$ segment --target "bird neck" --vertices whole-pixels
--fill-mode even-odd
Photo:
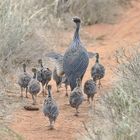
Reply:
[[[48,98],[51,98],[51,92],[49,88],[48,91]]]
[[[26,66],[23,66],[23,71],[26,72]]]
[[[35,73],[34,71],[33,79],[36,79],[37,77],[36,71]]]
[[[43,64],[41,62],[40,64],[41,68],[43,68]]]
[[[79,31],[80,27],[80,23],[76,23],[76,28],[73,39],[75,42],[75,40],[80,41]]]
[[[99,63],[99,58],[96,58],[96,63]]]

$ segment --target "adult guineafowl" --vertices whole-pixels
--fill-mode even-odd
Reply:
[[[19,75],[18,79],[18,83],[21,89],[21,97],[23,97],[23,90],[25,87],[26,91],[26,98],[28,98],[27,94],[28,90],[28,85],[31,79],[31,75],[26,72],[26,64],[23,64],[23,73]]]
[[[91,105],[92,108],[93,104],[92,106],[94,96],[97,92],[96,83],[92,80],[94,79],[89,79],[91,80],[87,80],[84,85],[84,92],[87,96],[88,101]],[[94,103],[94,111],[95,109],[95,101]],[[91,100],[90,101],[90,99],[91,99]]]
[[[75,117],[76,116],[78,116],[78,112],[79,114],[78,109],[79,107],[82,103],[84,99],[82,91],[81,83],[81,79],[79,78],[77,78],[76,81],[77,85],[73,90],[70,95],[69,102],[71,106],[72,107],[76,109]]]
[[[62,76],[58,76],[57,71],[56,67],[55,69],[54,67],[53,76],[53,80],[56,82],[57,92],[59,92],[59,89],[61,85],[62,81]]]
[[[73,20],[76,25],[76,29],[74,35],[73,40],[70,46],[66,51],[64,55],[63,64],[63,66],[64,72],[70,83],[71,91],[76,87],[76,79],[79,78],[82,80],[83,77],[85,73],[89,63],[89,56],[87,51],[83,46],[80,40],[79,31],[80,27],[80,23],[81,21],[78,17],[74,17]]]
[[[100,80],[104,77],[105,73],[105,69],[103,65],[99,63],[99,53],[96,53],[96,61],[94,65],[91,69],[91,75],[93,79],[93,81],[97,82],[98,79],[99,81],[99,85],[98,83],[100,89],[100,86],[102,86]]]
[[[37,79],[40,83],[41,82],[43,90],[43,96],[45,96],[45,90],[48,84],[51,79],[52,75],[52,71],[48,68],[45,68],[43,65],[42,59],[39,59],[38,62],[40,65],[40,69],[37,73]]]
[[[54,124],[59,114],[59,109],[55,101],[52,96],[51,91],[51,85],[48,85],[48,96],[49,97],[45,98],[43,106],[43,111],[44,115],[48,117],[49,119],[50,125],[50,129],[53,129],[54,125],[53,126],[53,122]]]
[[[32,72],[34,73],[33,77],[29,83],[28,89],[29,87],[29,93],[32,95],[33,105],[37,104],[36,103],[36,98],[38,93],[40,92],[41,88],[39,81],[37,79],[37,69],[36,68],[32,68]]]

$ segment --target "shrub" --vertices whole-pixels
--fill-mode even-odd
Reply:
[[[68,17],[68,15],[74,16],[75,15],[80,16],[85,24],[106,23],[114,23],[116,20],[117,15],[119,15],[122,11],[122,7],[127,6],[128,6],[131,4],[131,0],[85,0],[87,1],[83,0],[54,0],[56,1],[55,5],[56,9],[55,12],[57,16],[65,18],[65,21]]]
[[[140,50],[139,52],[140,47],[138,47],[135,52],[131,50],[131,53],[127,53],[127,56],[124,50],[122,53],[117,52],[122,56],[119,56],[121,63],[118,69],[117,70],[117,75],[119,76],[117,82],[115,82],[114,87],[111,91],[107,91],[107,93],[104,93],[104,97],[103,95],[101,101],[101,104],[97,105],[101,107],[98,108],[98,115],[94,114],[93,113],[94,120],[90,122],[90,126],[87,123],[88,133],[90,132],[90,137],[88,135],[87,139],[91,139],[92,135],[93,139],[98,140],[100,137],[100,140],[107,140],[105,139],[112,140],[139,140],[140,134],[139,135],[140,129],[140,85]],[[99,123],[102,122],[102,125]],[[96,132],[101,132],[99,133]]]

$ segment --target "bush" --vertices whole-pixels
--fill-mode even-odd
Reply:
[[[119,77],[120,75],[120,79],[117,83],[117,86],[113,89],[112,93],[109,93],[105,100],[109,108],[109,106],[111,107],[112,121],[114,124],[113,132],[114,138],[116,140],[126,140],[124,139],[131,140],[138,140],[140,136],[139,132],[140,130],[140,93],[140,87],[139,89],[140,81],[140,55],[139,48],[135,49],[138,51],[134,52],[134,54],[130,53],[128,57],[126,54],[123,54],[124,58],[125,58],[121,65],[120,64],[120,68],[118,69],[120,72]]]
[[[119,59],[121,63],[119,67],[116,72],[119,77],[117,82],[115,82],[114,88],[109,92],[104,95],[101,100],[101,104],[97,105],[99,106],[98,111],[98,115],[94,114],[93,113],[94,120],[90,122],[90,125],[87,125],[88,131],[87,131],[90,135],[87,136],[87,139],[104,140],[108,139],[109,140],[139,140],[140,134],[139,135],[140,129],[140,85],[140,51],[140,47],[138,47],[135,52],[131,50],[131,53],[126,53],[130,55],[126,55],[125,51],[118,51],[116,52],[120,54],[118,59]],[[102,125],[99,123],[102,122]]]
[[[10,79],[7,74],[15,74],[15,69],[24,62],[29,63],[34,63],[39,58],[44,56],[45,50],[47,51],[59,42],[56,41],[52,42],[50,41],[57,37],[56,36],[56,29],[58,25],[57,19],[54,19],[51,13],[50,13],[52,4],[48,0],[47,2],[43,0],[39,1],[39,2],[36,0],[32,0],[25,2],[18,0],[8,1],[10,0],[4,0],[0,5],[0,33],[1,31],[0,38],[0,85],[8,85],[8,78]],[[38,56],[38,58],[34,58],[34,56]],[[54,26],[51,25],[53,24]]]
[[[41,55],[42,57],[45,55],[45,51],[47,51],[58,46],[63,46],[64,42],[62,43],[60,39],[59,29],[65,29],[64,23],[68,23],[66,20],[70,21],[71,16],[77,15],[81,17],[85,23],[90,24],[98,22],[112,22],[112,17],[120,10],[119,5],[120,1],[125,4],[125,0],[103,0],[105,1],[99,0],[79,0],[75,1],[71,0],[46,0],[48,1],[43,0],[37,1],[39,0],[31,0],[24,2],[20,0],[15,0],[11,1],[9,0],[5,0],[0,3],[0,33],[1,31],[0,38],[0,79],[1,85],[9,85],[5,82],[9,80],[4,76],[7,74],[14,73],[16,68],[24,62],[29,63],[34,63]],[[34,59],[35,54],[37,57]]]
[[[87,1],[83,0],[55,0],[56,2],[55,6],[56,8],[55,12],[57,16],[65,18],[65,21],[67,17],[68,19],[68,15],[72,16],[76,15],[82,18],[82,21],[86,24],[104,23],[114,23],[116,20],[117,15],[119,15],[122,11],[122,7],[127,6],[128,6],[131,4],[131,0],[85,0]]]

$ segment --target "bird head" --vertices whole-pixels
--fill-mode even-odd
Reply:
[[[73,22],[78,23],[82,22],[81,21],[79,17],[74,17],[72,18]]]
[[[37,72],[37,69],[36,68],[32,68],[32,72],[35,73]]]
[[[42,64],[42,59],[39,59],[38,62],[40,64]]]
[[[24,64],[23,62],[23,68],[27,67],[26,66],[25,62]]]

